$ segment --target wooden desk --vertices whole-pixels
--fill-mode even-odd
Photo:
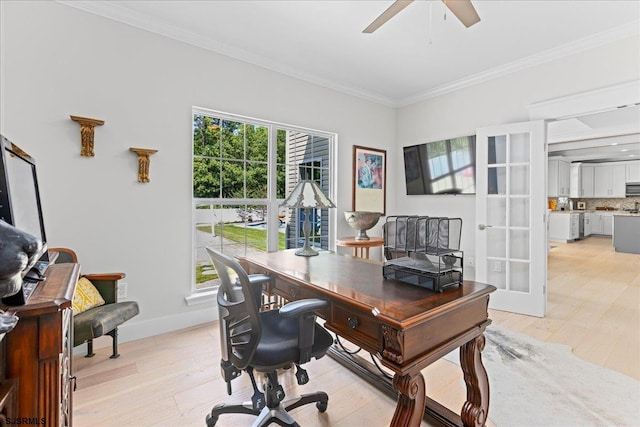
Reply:
[[[5,336],[6,350],[6,377],[15,379],[18,383],[17,388],[16,419],[25,420],[37,420],[42,424],[67,427],[72,425],[72,346],[73,342],[72,329],[72,300],[81,267],[77,264],[49,265],[45,274],[46,280],[38,284],[24,306],[0,307],[8,313],[17,315],[19,320],[14,329]]]
[[[418,427],[425,414],[446,425],[482,426],[486,422],[489,406],[489,381],[480,357],[485,343],[483,332],[490,323],[487,310],[489,294],[495,290],[493,286],[467,281],[461,286],[449,288],[440,294],[418,287],[382,278],[382,267],[378,264],[323,251],[316,257],[294,256],[294,249],[280,252],[251,254],[239,259],[247,272],[271,275],[270,291],[288,300],[308,298],[320,298],[329,302],[329,307],[318,313],[325,321],[325,327],[380,358],[383,365],[395,373],[392,384],[393,389],[399,393],[397,407],[390,425],[394,427]],[[467,399],[459,416],[425,396],[425,381],[421,370],[456,348],[460,348],[460,359],[467,390]]]
[[[355,237],[345,237],[337,240],[336,244],[341,247],[354,247],[354,256],[369,259],[369,251],[371,247],[383,246],[384,242],[384,239],[379,237],[370,237],[370,240],[356,240]]]

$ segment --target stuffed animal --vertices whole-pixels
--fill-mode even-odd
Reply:
[[[22,272],[24,271],[35,263],[35,257],[42,247],[42,242],[35,237],[0,220],[0,297],[6,297],[16,294],[22,288]],[[0,333],[4,333],[10,331],[17,322],[16,316],[10,316],[3,314],[0,310]]]

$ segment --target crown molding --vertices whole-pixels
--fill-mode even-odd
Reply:
[[[220,54],[314,84],[346,94],[394,108],[402,107],[504,76],[577,53],[640,34],[640,19],[636,21],[559,46],[555,48],[454,81],[435,87],[416,95],[400,99],[393,99],[361,88],[349,86],[325,79],[313,74],[302,72],[294,68],[285,66],[269,58],[243,50],[171,25],[136,12],[119,5],[115,1],[56,0],[61,4],[123,23]]]
[[[640,19],[627,24],[583,38],[574,41],[522,59],[496,67],[492,69],[463,78],[428,90],[418,95],[405,98],[398,103],[398,107],[405,106],[448,93],[498,78],[555,60],[562,58],[640,34]]]
[[[343,85],[320,77],[310,73],[306,73],[294,68],[285,66],[271,59],[194,33],[171,25],[156,19],[151,19],[147,16],[123,7],[112,1],[83,1],[57,0],[58,3],[113,20],[147,31],[154,33],[244,62],[339,92],[391,107],[396,107],[396,100],[368,91],[355,87]]]

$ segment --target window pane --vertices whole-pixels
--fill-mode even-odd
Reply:
[[[268,159],[268,128],[263,126],[251,125],[246,125],[246,159],[253,161],[261,161],[266,162]]]
[[[244,198],[245,194],[244,179],[244,161],[222,161],[221,169],[222,183],[222,198]]]
[[[220,120],[216,118],[212,118],[207,116],[198,115],[194,115],[193,132],[193,155],[214,156],[219,156],[220,152]]]
[[[287,195],[286,190],[286,172],[287,168],[286,165],[280,164],[277,167],[277,173],[276,194],[276,198],[280,199],[284,199]]]
[[[232,159],[243,160],[245,159],[244,138],[244,124],[242,123],[224,120],[226,121],[222,121],[222,132],[221,143],[222,157],[226,159]]]
[[[267,198],[267,182],[268,176],[267,163],[263,163],[247,162],[246,167],[246,175],[247,189],[246,198]]]
[[[220,165],[217,159],[194,157],[193,162],[193,198],[214,198],[220,196]]]

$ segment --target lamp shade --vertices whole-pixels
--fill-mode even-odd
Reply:
[[[324,194],[316,182],[309,180],[304,180],[299,182],[289,195],[280,206],[282,207],[295,208],[331,208],[335,207],[334,203]]]

